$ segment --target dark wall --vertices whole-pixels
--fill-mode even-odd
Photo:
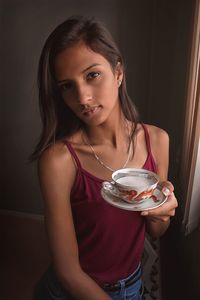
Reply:
[[[1,208],[37,213],[42,211],[42,203],[37,180],[36,166],[27,162],[29,155],[32,151],[40,132],[40,121],[37,102],[37,94],[36,77],[38,60],[41,49],[47,36],[56,25],[72,14],[94,15],[105,23],[118,41],[126,62],[127,82],[129,93],[140,111],[143,121],[157,125],[168,131],[171,140],[170,175],[173,181],[176,179],[178,167],[181,140],[182,122],[185,94],[185,84],[192,5],[193,1],[180,0],[172,1],[163,0],[139,1],[105,0],[100,2],[91,0],[81,1],[63,0],[55,1],[51,0],[29,1],[17,0],[13,1],[2,1],[2,31],[1,66],[3,72],[0,107],[1,127],[1,154],[0,158],[1,170],[0,174],[1,184]]]
[[[152,34],[151,68],[149,92],[149,97],[147,103],[147,118],[148,122],[156,124],[168,131],[170,138],[170,165],[169,176],[171,180],[176,186],[179,169],[181,146],[182,148],[182,137],[184,110],[186,91],[186,84],[188,68],[188,64],[191,39],[191,31],[194,1],[180,0],[175,1],[155,1]]]
[[[1,125],[1,154],[0,161],[2,174],[1,181],[1,208],[6,209],[36,213],[42,212],[42,203],[37,180],[36,165],[28,163],[28,156],[32,151],[40,132],[40,121],[37,102],[36,74],[39,55],[45,39],[55,26],[72,14],[94,15],[105,23],[119,43],[127,62],[127,70],[129,79],[128,83],[131,95],[138,102],[138,107],[144,112],[145,102],[148,94],[149,54],[151,23],[152,16],[151,1],[147,1],[148,6],[139,1],[116,1],[112,0],[96,1],[89,0],[81,1],[60,0],[56,1],[51,0],[29,1],[16,0],[14,1],[4,1],[2,7],[2,20],[3,24],[1,65],[4,74],[3,79],[1,103],[2,116]]]
[[[123,20],[120,29],[120,38],[122,50],[126,59],[127,71],[127,78],[128,90],[131,97],[136,104],[140,112],[142,120],[147,123],[154,124],[166,130],[170,137],[170,155],[169,178],[176,186],[178,183],[183,126],[187,76],[189,55],[191,44],[191,32],[194,3],[196,1],[179,0],[173,1],[161,0],[154,0],[150,1],[128,1],[121,11],[121,20]]]
[[[104,21],[116,37],[120,35],[118,34],[119,26],[119,1],[90,1],[92,0],[80,1],[61,0],[57,1],[47,0],[33,1],[28,0],[24,1],[17,0],[13,1],[4,1],[2,5],[2,25],[3,31],[1,37],[2,52],[1,59],[1,70],[3,70],[1,106],[1,155],[0,159],[1,171],[1,208],[13,210],[37,213],[42,211],[42,203],[38,186],[36,170],[35,164],[28,163],[28,157],[32,151],[40,132],[40,121],[37,102],[37,96],[36,77],[38,60],[41,49],[46,38],[53,28],[69,16],[74,14],[93,15]]]
[[[1,38],[0,50],[1,72],[0,82],[2,87],[0,105],[0,138],[1,142],[0,153],[0,183],[1,201],[0,208],[35,213],[42,213],[42,202],[37,180],[36,166],[27,162],[28,156],[32,151],[40,132],[40,121],[37,103],[37,96],[36,77],[38,58],[44,41],[53,28],[67,17],[73,14],[93,15],[104,21],[119,43],[125,58],[128,88],[130,95],[138,107],[144,121],[162,127],[169,133],[171,142],[170,153],[170,177],[176,186],[178,175],[185,96],[185,85],[187,74],[188,50],[190,46],[190,35],[192,15],[194,0],[147,0],[141,1],[103,0],[99,1],[87,0],[61,0],[57,1],[49,0],[32,1],[28,0],[6,0],[1,3],[1,24],[0,28]],[[191,299],[182,287],[187,286],[194,296],[194,300],[200,299],[200,294],[198,282],[198,275],[200,264],[199,259],[195,259],[200,245],[198,231],[186,239],[180,231],[181,216],[178,212],[176,217],[172,223],[170,229],[162,241],[162,259],[164,279],[163,284],[164,300]],[[188,274],[185,270],[188,265]]]
[[[138,108],[141,116],[142,120],[147,121],[147,103],[149,96],[149,83],[150,79],[152,38],[153,13],[154,11],[154,1],[124,1],[124,4],[121,9],[120,14],[121,25],[120,26],[120,36],[121,48],[124,55],[126,65],[127,83],[129,93],[132,99]]]

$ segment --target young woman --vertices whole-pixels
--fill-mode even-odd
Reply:
[[[40,105],[43,127],[41,138],[36,148],[32,158],[38,160],[39,178],[44,201],[44,209],[45,221],[52,258],[52,265],[41,281],[36,291],[35,298],[44,300],[57,299],[63,300],[72,299],[79,300],[140,299],[141,275],[140,263],[144,244],[145,230],[152,236],[158,237],[164,233],[169,225],[170,217],[174,215],[177,201],[173,193],[173,187],[171,183],[167,182],[169,137],[165,131],[154,126],[141,123],[134,105],[130,100],[127,93],[123,59],[111,36],[102,24],[93,19],[81,17],[72,17],[57,27],[48,38],[44,46],[40,59],[38,76]],[[120,209],[112,206],[103,199],[100,192],[103,180],[111,180],[112,171],[126,167],[143,168],[157,173],[163,185],[163,192],[168,194],[168,199],[162,206],[145,212],[137,212]]]

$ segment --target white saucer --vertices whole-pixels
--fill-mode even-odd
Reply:
[[[103,188],[101,190],[101,194],[104,200],[110,204],[116,207],[127,210],[136,211],[142,211],[156,208],[160,206],[166,202],[167,198],[162,192],[161,190],[161,186],[158,185],[156,189],[154,190],[153,197],[148,198],[144,200],[138,201],[140,202],[130,203],[126,202],[122,199],[116,196],[115,196],[108,191]],[[156,197],[156,200],[153,198]]]

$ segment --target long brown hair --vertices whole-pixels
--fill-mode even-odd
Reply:
[[[95,18],[91,18],[80,16],[74,16],[76,17],[71,17],[61,24],[57,26],[47,39],[42,51],[39,62],[38,75],[39,103],[40,111],[42,122],[42,130],[40,138],[31,157],[31,160],[35,160],[39,157],[43,150],[53,143],[66,137],[77,131],[82,126],[82,122],[68,107],[64,102],[56,84],[54,68],[55,57],[62,51],[67,48],[70,47],[81,40],[91,49],[95,52],[101,54],[110,64],[113,71],[119,62],[124,70],[124,63],[120,52],[111,35],[101,22],[97,21]],[[126,87],[126,79],[124,73],[122,83],[119,89],[119,97],[122,110],[126,118],[131,121],[136,125],[138,123],[139,119],[138,113],[135,106],[128,95]],[[134,129],[132,134],[134,136]]]

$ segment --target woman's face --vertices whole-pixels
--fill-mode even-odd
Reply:
[[[98,125],[106,121],[109,117],[109,116],[120,110],[119,98],[118,94],[119,80],[122,80],[122,69],[120,65],[117,66],[115,70],[112,70],[110,64],[101,54],[94,52],[81,41],[73,46],[64,50],[58,54],[55,60],[55,70],[57,83],[62,94],[64,100],[68,107],[84,122],[89,125]]]

